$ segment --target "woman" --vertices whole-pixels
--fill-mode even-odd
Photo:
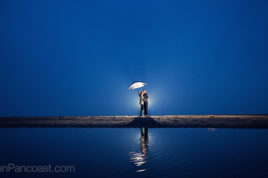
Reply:
[[[143,114],[141,113],[144,113],[145,118],[146,117],[148,116],[148,98],[149,98],[147,93],[146,90],[142,90],[139,94],[140,100],[140,107],[141,105],[140,112],[140,116],[142,116]]]

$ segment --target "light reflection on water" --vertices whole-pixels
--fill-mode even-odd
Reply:
[[[0,131],[1,138],[0,157],[0,165],[9,163],[39,165],[49,164],[56,165],[76,165],[76,174],[49,174],[50,177],[132,177],[179,177],[225,177],[268,177],[267,167],[268,157],[268,129],[220,129],[208,128],[210,129],[178,128],[170,129],[164,128],[84,128],[2,128]],[[28,175],[15,175],[12,177],[46,177],[46,174],[36,174]]]
[[[145,164],[147,159],[148,158],[146,154],[147,154],[149,145],[149,141],[148,128],[141,128],[140,131],[140,148],[139,152],[130,152],[130,158],[131,162],[132,162],[139,168],[135,171],[138,172],[142,172],[147,171],[145,170],[147,169],[139,167]]]

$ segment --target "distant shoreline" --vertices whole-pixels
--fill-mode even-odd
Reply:
[[[136,127],[161,128],[268,128],[268,115],[167,115],[159,116],[156,115],[146,118],[135,116],[49,116],[35,117],[37,116],[29,117],[0,117],[0,128],[23,127],[90,127],[117,127],[121,128]]]

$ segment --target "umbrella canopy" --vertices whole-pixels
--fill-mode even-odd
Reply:
[[[135,82],[131,84],[129,88],[131,90],[143,87],[147,84],[143,82]]]

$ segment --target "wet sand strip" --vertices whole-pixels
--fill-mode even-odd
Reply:
[[[40,117],[0,117],[0,127],[4,128],[7,127],[90,127],[128,127],[169,128],[268,128],[268,115],[164,115],[160,116],[141,117],[133,116],[62,116]]]

